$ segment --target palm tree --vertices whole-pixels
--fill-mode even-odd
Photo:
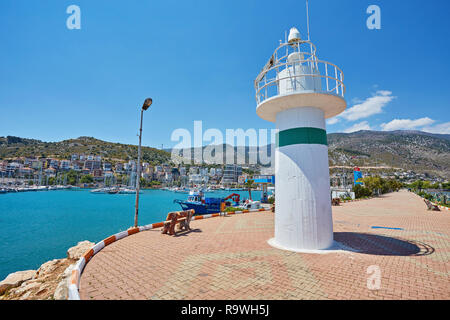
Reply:
[[[253,186],[254,182],[255,181],[251,179],[247,179],[244,185],[248,190],[249,192],[249,200],[252,201],[251,190]]]

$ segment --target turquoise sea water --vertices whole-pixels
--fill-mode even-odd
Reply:
[[[0,281],[10,273],[22,270],[36,269],[43,263],[47,261],[66,257],[67,249],[75,245],[80,241],[87,240],[96,243],[111,235],[129,228],[134,224],[134,212],[135,194],[121,194],[115,195],[90,193],[89,190],[74,191],[68,190],[60,191],[44,191],[0,194]],[[143,225],[163,221],[169,211],[180,210],[179,204],[172,203],[174,199],[186,199],[187,194],[156,190],[144,190],[140,197],[139,219],[138,224]],[[248,198],[248,191],[217,191],[206,195],[213,197],[223,197],[233,193],[239,193],[242,198]],[[260,200],[260,192],[256,191],[251,193],[254,200]]]

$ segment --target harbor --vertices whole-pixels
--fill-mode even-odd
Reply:
[[[16,300],[81,300],[86,301],[146,300],[152,310],[162,310],[167,318],[209,317],[224,318],[256,317],[281,318],[280,312],[304,313],[303,300],[450,300],[450,122],[448,110],[449,93],[436,84],[445,83],[448,47],[445,11],[450,11],[450,1],[427,4],[414,0],[405,5],[386,1],[373,5],[353,0],[347,2],[287,1],[282,3],[209,1],[183,2],[147,1],[107,3],[92,1],[64,5],[55,0],[44,2],[0,1],[5,45],[0,62],[5,77],[1,77],[3,118],[0,135],[0,305]],[[415,312],[417,308],[399,308],[398,313]],[[430,54],[433,58],[425,63],[417,63]]]

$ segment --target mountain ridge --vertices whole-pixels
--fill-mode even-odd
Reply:
[[[450,135],[429,133],[418,131],[370,131],[364,130],[351,133],[328,133],[328,138],[330,166],[382,166],[400,168],[421,172],[427,172],[450,179]],[[62,158],[69,158],[71,154],[97,154],[107,159],[124,160],[137,159],[137,146],[134,145],[103,141],[92,137],[83,136],[75,139],[68,139],[57,142],[45,142],[40,140],[8,136],[0,138],[0,159],[5,159],[17,157],[29,157],[52,156]],[[173,149],[167,149],[161,150],[149,147],[142,147],[143,160],[155,164],[159,164],[170,160]],[[240,157],[245,157],[247,164],[251,156],[255,156],[263,147],[267,148],[267,155],[273,159],[274,145],[268,145],[260,148],[244,146],[244,154],[240,153]],[[234,147],[235,153],[239,153],[239,147]],[[195,149],[191,147],[191,154],[195,154]],[[224,143],[221,148],[227,149]],[[203,150],[208,146],[202,146]]]

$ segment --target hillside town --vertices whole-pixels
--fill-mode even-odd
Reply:
[[[76,185],[85,187],[114,185],[118,184],[127,185],[133,187],[136,179],[136,161],[132,160],[126,162],[115,161],[115,163],[108,161],[97,155],[83,155],[73,154],[70,159],[45,158],[41,159],[31,158],[19,158],[0,161],[0,183],[4,185]],[[190,166],[176,165],[169,163],[163,163],[154,166],[144,161],[141,166],[141,180],[144,185],[157,188],[171,186],[188,186],[204,185],[220,187],[235,187],[243,185],[249,173],[258,173],[259,169],[255,167],[244,167],[232,164],[221,166]]]
[[[99,155],[74,154],[68,159],[44,158],[29,158],[23,157],[6,160],[0,160],[0,183],[3,187],[14,186],[50,186],[55,185],[64,186],[97,187],[119,185],[134,187],[136,182],[136,161],[110,161]],[[141,185],[148,188],[185,187],[206,186],[214,189],[227,188],[242,188],[247,179],[259,174],[268,175],[274,175],[274,169],[270,167],[262,167],[258,165],[242,166],[233,164],[223,165],[176,165],[170,162],[153,165],[144,161],[141,166]],[[364,177],[377,176],[386,179],[394,179],[400,182],[408,184],[418,180],[428,181],[432,184],[445,183],[444,179],[440,177],[408,170],[387,168],[383,167],[362,169]],[[330,167],[330,184],[333,189],[351,189],[355,182],[353,171],[354,167]]]

